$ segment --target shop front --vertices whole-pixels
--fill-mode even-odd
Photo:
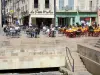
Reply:
[[[38,10],[34,10],[30,13],[29,24],[36,25],[40,28],[41,27],[44,25],[48,26],[49,28],[51,24],[54,24],[54,13],[50,10],[40,10],[42,11]]]
[[[83,23],[88,25],[92,25],[92,23],[97,22],[97,13],[95,12],[57,12],[56,15],[56,25],[61,26],[67,26],[72,25],[76,25],[76,23],[79,23],[81,25]]]
[[[76,21],[75,23],[76,19],[75,21],[77,13],[75,12],[57,12],[56,15],[56,25],[60,26],[64,26],[75,25]]]
[[[91,25],[96,22],[96,18],[94,17],[80,17],[80,20],[81,24]]]
[[[97,13],[95,12],[81,12],[79,13],[80,19],[80,24],[85,23],[83,24],[90,25],[91,25],[95,23],[96,21],[97,23]]]

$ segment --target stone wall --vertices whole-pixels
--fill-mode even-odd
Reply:
[[[98,48],[96,48],[86,44],[78,44],[77,48],[78,46],[78,51],[80,55],[80,57],[81,57],[83,61],[85,66],[86,66],[87,70],[89,71],[94,75],[100,75],[100,70],[99,72],[100,68],[100,49]]]
[[[43,48],[43,49],[41,48],[40,50],[39,48],[35,49],[26,49],[28,48],[24,49],[22,49],[18,48],[20,49],[3,47],[1,48],[0,49],[0,70],[11,69],[18,69],[33,68],[45,68],[54,67],[58,67],[65,66],[65,52],[63,52],[59,50],[52,50]]]

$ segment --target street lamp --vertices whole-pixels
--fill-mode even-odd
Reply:
[[[3,25],[2,24],[2,0],[0,0],[0,25]],[[1,29],[1,26],[0,27]]]
[[[79,20],[80,20],[79,17],[79,6],[77,6],[77,18],[78,20],[75,22],[79,24]]]
[[[56,0],[54,0],[54,26],[56,26]]]

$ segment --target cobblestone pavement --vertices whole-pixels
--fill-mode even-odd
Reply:
[[[20,38],[16,38],[6,37],[4,34],[0,35],[0,43],[3,43],[1,42],[6,43],[6,47],[7,45],[10,46],[14,47],[29,46],[31,49],[31,46],[34,46],[32,45],[40,47],[43,46],[49,46],[47,47],[51,46],[55,47],[53,46],[58,47],[56,46],[60,47],[64,47],[65,49],[66,46],[70,48],[72,51],[76,51],[77,49],[77,44],[83,41],[86,43],[87,42],[88,44],[88,40],[91,39],[97,39],[95,38],[99,39],[96,37],[85,37],[71,38],[66,37],[61,34],[62,35],[58,35],[57,33],[57,37],[53,38],[45,36],[47,35],[42,35],[42,34],[38,37],[40,38],[28,38],[26,34],[25,35],[24,31]],[[85,42],[84,39],[87,39]]]

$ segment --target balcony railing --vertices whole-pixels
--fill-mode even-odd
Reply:
[[[84,12],[82,11],[92,12],[96,12],[98,8],[97,6],[88,7],[84,6],[65,6],[64,8],[63,6],[61,10],[59,7],[56,7],[57,11],[68,11],[72,10],[75,11],[73,10],[77,11],[81,11]]]

